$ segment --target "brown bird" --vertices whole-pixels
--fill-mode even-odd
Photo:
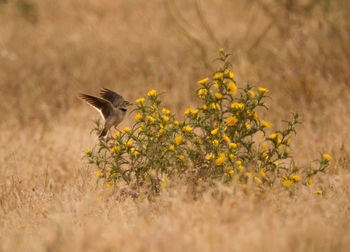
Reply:
[[[133,104],[125,100],[122,96],[115,92],[106,88],[102,88],[100,91],[100,95],[102,98],[85,94],[80,94],[80,98],[86,101],[90,105],[100,112],[101,116],[105,121],[104,127],[99,137],[101,138],[105,136],[110,128],[113,126],[116,128],[118,124],[120,124],[124,118],[127,111],[128,106]]]

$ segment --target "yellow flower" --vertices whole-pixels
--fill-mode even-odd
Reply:
[[[332,157],[328,154],[324,153],[322,156],[324,160],[329,161],[330,161]]]
[[[209,79],[210,78],[205,78],[201,80],[196,83],[201,84],[203,85],[207,83]]]
[[[255,176],[254,179],[255,182],[261,184],[262,182],[259,178]]]
[[[278,135],[275,133],[272,134],[267,138],[271,139],[275,139]]]
[[[255,93],[253,91],[249,90],[248,92],[252,99],[253,98],[255,97]]]
[[[233,79],[234,77],[234,75],[232,71],[228,69],[226,69],[224,73],[226,76],[227,74],[229,78]]]
[[[224,50],[225,49],[221,48],[220,47],[219,52],[223,53],[221,52],[224,52]]]
[[[144,100],[144,98],[140,98],[136,100],[136,103],[144,103],[145,98]]]
[[[87,154],[91,153],[91,149],[89,148],[84,152]]]
[[[161,128],[159,131],[159,133],[164,134],[165,132],[165,130]]]
[[[199,110],[197,109],[193,110],[190,112],[195,115],[198,114]]]
[[[212,135],[216,135],[218,131],[217,127],[216,129],[212,130],[211,133]]]
[[[191,132],[192,131],[192,127],[188,126],[185,126],[181,129],[186,132]]]
[[[266,177],[266,175],[264,171],[264,170],[261,169],[259,172],[260,176],[262,177]]]
[[[216,139],[212,141],[213,145],[218,145],[219,144],[218,139],[217,141]]]
[[[323,193],[322,191],[318,190],[319,191],[315,191],[314,193],[320,195],[324,194]]]
[[[176,145],[180,145],[181,144],[183,139],[182,140],[182,135],[179,135],[175,140]]]
[[[174,144],[173,146],[172,144],[169,148],[169,150],[174,150],[175,148]]]
[[[291,186],[291,184],[292,186],[294,182],[292,181],[294,180],[285,179],[283,181],[283,185],[287,187]]]
[[[180,160],[183,160],[184,158],[183,154],[182,156],[181,154],[179,157]]]
[[[202,178],[198,178],[197,181],[198,183],[202,182]]]
[[[157,92],[157,91],[153,89],[151,90],[147,93],[147,96],[152,97],[152,96],[156,96]]]
[[[178,125],[179,123],[176,119],[174,122],[175,125]]]
[[[155,120],[156,119],[151,116],[147,116],[147,118],[150,122],[154,122]]]
[[[259,87],[258,90],[259,92],[264,93],[269,92],[269,90],[265,88]]]
[[[244,108],[244,104],[235,102],[231,104],[231,108],[233,108],[239,110]]]
[[[221,72],[217,73],[216,73],[213,78],[216,79],[223,79],[223,73]]]
[[[187,108],[185,112],[186,115],[191,113],[192,111],[192,109],[191,108]]]
[[[168,122],[169,121],[169,117],[167,116],[163,116],[163,120],[164,122]]]
[[[163,114],[170,114],[170,110],[165,108],[163,108],[162,111]]]
[[[279,164],[280,163],[276,161],[272,163],[275,165],[278,166]]]
[[[219,166],[225,164],[225,159],[226,155],[224,153],[220,153],[219,158],[215,161],[217,166]]]
[[[311,177],[309,177],[308,181],[308,185],[312,186],[313,182]]]
[[[129,141],[125,143],[126,147],[130,147],[132,145],[132,141]]]
[[[245,127],[248,129],[252,128],[251,127],[248,123],[245,123]]]
[[[208,90],[204,88],[200,89],[198,91],[198,96],[202,96],[207,94],[208,92]]]
[[[111,187],[112,186],[112,182],[110,182],[106,184],[108,186],[106,187]]]
[[[215,158],[215,155],[211,154],[210,154],[205,157],[207,158],[205,159],[210,160]]]
[[[114,147],[109,151],[112,153],[118,152],[122,149],[121,148],[120,146],[116,146]]]
[[[143,131],[143,127],[141,126],[137,129],[141,132]]]
[[[203,107],[203,110],[207,110],[207,105],[203,105],[202,109]]]
[[[116,172],[115,172],[111,174],[110,177],[111,178],[115,177],[117,174]]]
[[[235,143],[231,143],[228,145],[232,148],[236,148],[237,146],[237,144]]]
[[[215,79],[213,86],[217,88],[219,88],[219,82],[216,80]]]
[[[130,131],[130,127],[125,127],[122,131],[122,133],[126,133],[126,132]]]
[[[227,125],[232,126],[236,125],[237,121],[238,121],[236,117],[234,116],[230,116],[226,121]]]
[[[255,111],[253,115],[254,120],[257,121],[258,119],[258,115],[256,111]]]
[[[233,160],[235,156],[234,154],[230,154],[229,156],[230,160]]]
[[[222,99],[223,95],[220,93],[215,93],[215,97],[218,99]]]
[[[142,118],[142,116],[139,112],[135,117],[136,120],[141,120]]]
[[[225,142],[230,142],[230,138],[225,134],[223,134],[222,137]]]
[[[229,88],[232,94],[236,94],[237,90],[237,87],[234,82],[230,81],[228,85]]]
[[[118,132],[114,134],[113,137],[115,139],[116,139],[120,136],[120,132]]]
[[[269,128],[273,125],[272,124],[263,120],[261,120],[261,123],[263,127]]]
[[[299,176],[295,174],[291,174],[289,177],[295,181],[296,181],[296,182],[300,180]]]
[[[96,173],[96,177],[100,177],[101,175],[101,171],[97,171]]]

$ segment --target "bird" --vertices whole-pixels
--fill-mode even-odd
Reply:
[[[114,126],[116,128],[121,123],[125,116],[127,111],[128,106],[133,105],[129,101],[125,100],[121,95],[111,90],[103,87],[100,91],[100,97],[80,93],[79,96],[82,99],[97,110],[101,115],[105,122],[104,127],[102,131],[99,136],[100,139],[106,136],[110,128]]]

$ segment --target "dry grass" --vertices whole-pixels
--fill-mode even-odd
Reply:
[[[82,0],[40,1],[19,0],[15,1],[0,1],[0,133],[0,250],[9,251],[129,251],[200,250],[211,251],[348,251],[350,247],[350,154],[350,101],[350,22],[346,15],[350,11],[349,2],[340,0],[325,1],[227,1],[219,0],[191,1],[142,1]],[[300,188],[291,196],[279,188],[274,188],[264,196],[247,193],[234,187],[230,189],[218,185],[214,192],[210,190],[197,200],[193,200],[183,187],[176,186],[165,191],[156,202],[123,200],[117,201],[111,189],[96,183],[94,167],[90,167],[81,158],[84,150],[96,141],[96,137],[89,135],[92,119],[99,115],[76,98],[78,91],[96,93],[100,87],[108,87],[121,92],[130,100],[134,100],[152,88],[166,92],[165,99],[168,106],[178,114],[195,101],[191,95],[192,83],[212,72],[216,65],[212,60],[220,46],[233,53],[233,68],[240,83],[251,82],[271,89],[270,111],[264,116],[276,125],[292,111],[302,113],[303,121],[294,142],[294,153],[300,165],[306,167],[322,152],[329,152],[333,157],[328,174],[315,179],[313,188]],[[325,191],[322,197],[313,193],[317,188]],[[121,126],[132,123],[131,115]]]

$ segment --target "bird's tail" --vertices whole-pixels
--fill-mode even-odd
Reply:
[[[102,137],[106,136],[107,132],[108,132],[108,128],[106,127],[104,127],[100,135],[99,134],[99,138],[104,138]]]

